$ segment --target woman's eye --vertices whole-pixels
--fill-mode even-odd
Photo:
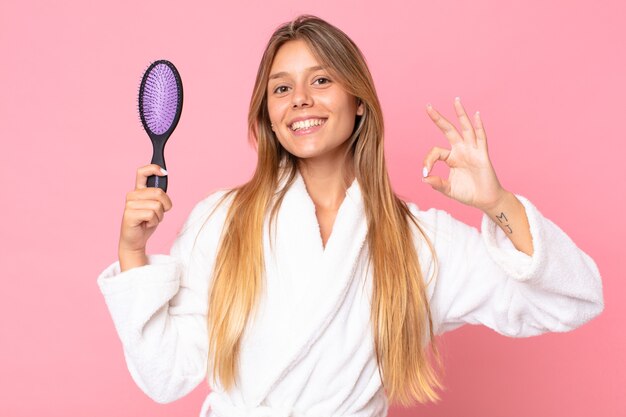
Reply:
[[[279,86],[274,89],[274,93],[284,93],[285,91],[286,90],[282,90],[288,88],[285,86]]]
[[[326,84],[330,82],[329,78],[321,77],[319,78],[314,81],[314,83],[320,81],[319,85],[320,84]]]

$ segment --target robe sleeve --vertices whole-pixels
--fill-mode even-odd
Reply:
[[[548,332],[568,332],[598,316],[604,309],[602,282],[598,267],[591,257],[580,249],[555,223],[544,217],[528,199],[516,193],[516,196],[524,206],[530,227],[534,250],[532,257],[516,249],[505,233],[487,214],[483,214],[480,231],[454,218],[447,212],[432,208],[421,213],[413,205],[412,210],[419,212],[433,240],[439,262],[439,272],[428,285],[435,334],[442,334],[466,324],[482,324],[503,335],[511,337],[529,337]]]
[[[172,402],[188,394],[206,377],[208,345],[207,326],[209,274],[212,269],[222,224],[218,221],[210,220],[206,222],[192,255],[192,247],[201,227],[223,191],[217,191],[195,205],[172,245],[169,255],[161,254],[148,255],[148,264],[120,272],[119,260],[112,263],[96,279],[104,298],[123,348],[124,357],[131,377],[145,394],[158,403]]]

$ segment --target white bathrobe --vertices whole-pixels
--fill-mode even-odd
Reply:
[[[201,407],[200,417],[383,417],[389,409],[376,364],[371,327],[369,323],[372,282],[372,267],[367,268],[366,220],[358,181],[352,182],[338,212],[330,237],[324,249],[313,204],[300,173],[285,197],[277,219],[275,251],[271,251],[266,219],[264,243],[267,280],[258,316],[253,316],[242,341],[239,378],[236,387],[227,393],[217,381]],[[487,215],[483,215],[480,234],[477,229],[459,221],[445,211],[432,208],[422,212],[414,203],[408,203],[434,244],[440,263],[439,275],[427,286],[436,335],[469,324],[482,324],[505,336],[527,337],[549,332],[565,332],[575,329],[600,314],[604,308],[601,278],[596,264],[559,227],[545,217],[524,196],[516,195],[526,209],[535,250],[532,257],[518,251],[500,228]],[[225,190],[218,190],[196,204],[173,244],[170,254],[149,254],[149,264],[122,272],[117,261],[108,266],[97,279],[120,339],[129,372],[142,391],[156,402],[167,403],[185,396],[206,379],[208,343],[206,322],[209,275],[214,263],[220,234],[230,199],[210,218],[199,236],[192,255],[191,248],[204,220]],[[417,230],[412,226],[425,282],[432,275],[431,253]]]

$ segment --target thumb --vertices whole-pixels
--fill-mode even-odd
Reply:
[[[449,180],[445,180],[438,176],[428,176],[421,178],[423,182],[429,185],[434,189],[442,193],[448,197],[449,184]]]

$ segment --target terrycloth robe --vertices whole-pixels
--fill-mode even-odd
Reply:
[[[372,268],[367,266],[366,220],[360,187],[355,178],[339,210],[329,239],[324,249],[314,206],[300,173],[286,195],[277,218],[275,246],[270,247],[269,215],[266,220],[264,238],[266,285],[257,315],[251,318],[241,345],[240,372],[236,387],[227,393],[218,380],[201,407],[200,417],[381,417],[387,415],[388,405],[376,364],[370,318],[372,287]],[[516,194],[527,212],[534,248],[532,257],[516,249],[506,235],[487,215],[483,215],[480,232],[439,209],[420,210],[414,203],[407,202],[434,245],[440,262],[439,273],[426,288],[437,335],[467,324],[482,324],[507,337],[527,337],[549,332],[566,332],[578,327],[600,314],[604,307],[601,277],[595,263],[556,224],[544,217],[528,199]],[[148,254],[148,265],[121,272],[118,260],[107,267],[97,280],[123,347],[125,360],[133,380],[154,402],[167,403],[185,396],[207,378],[207,305],[210,276],[230,199],[199,229],[225,190],[218,190],[196,204],[176,238],[169,254]],[[431,254],[420,233],[411,225],[425,283],[432,273]]]

